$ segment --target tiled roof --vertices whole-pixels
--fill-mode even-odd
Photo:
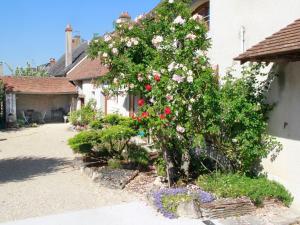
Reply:
[[[76,88],[72,83],[71,84],[67,78],[59,77],[61,78],[51,77],[25,77],[5,76],[0,77],[0,78],[3,82],[7,91],[10,92],[28,94],[76,94],[77,92]]]
[[[244,53],[234,59],[239,60],[243,62],[248,61],[272,61],[276,59],[283,58],[287,58],[293,60],[300,60],[300,18],[294,22],[286,27],[275,33],[261,42],[249,49]]]
[[[67,77],[68,79],[72,81],[79,80],[83,80],[95,78],[105,75],[108,71],[108,69],[102,65],[101,64],[99,60],[94,60],[90,59],[87,57],[85,57],[82,61],[71,70],[68,72]]]
[[[72,55],[73,59],[72,60],[72,64],[67,67],[65,67],[65,54],[63,54],[59,60],[52,66],[49,68],[48,73],[51,76],[66,76],[67,72],[69,71],[79,62],[86,56],[86,51],[88,47],[88,43],[86,42],[81,43],[77,48],[73,50]]]

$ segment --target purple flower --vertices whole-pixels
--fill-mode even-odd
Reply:
[[[159,211],[167,218],[172,219],[177,218],[177,216],[175,213],[171,212],[163,206],[162,199],[163,201],[163,197],[168,196],[173,196],[177,195],[190,194],[188,189],[186,188],[168,188],[164,189],[161,189],[157,191],[152,193],[154,198],[154,203],[158,210]],[[205,203],[206,203],[210,202],[214,200],[214,197],[210,194],[199,189],[200,190],[193,191],[192,195],[193,194],[198,198],[200,202]]]

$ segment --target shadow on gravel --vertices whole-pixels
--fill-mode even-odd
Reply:
[[[70,161],[59,158],[47,158],[41,157],[43,158],[35,157],[19,157],[15,158],[1,159],[0,162],[0,183],[13,182],[18,182],[33,178],[37,176],[41,176],[49,174],[60,170],[70,165]]]

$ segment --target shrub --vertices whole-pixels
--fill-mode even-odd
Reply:
[[[148,152],[143,148],[134,144],[129,144],[127,148],[127,157],[130,162],[142,167],[145,168],[148,166],[149,162],[150,161]]]
[[[70,115],[69,119],[72,125],[73,124],[75,126],[79,125],[80,126],[85,126],[89,124],[99,116],[98,114],[99,114],[95,108],[95,102],[91,100],[84,106],[81,109],[70,113]]]
[[[90,123],[89,125],[91,129],[97,130],[101,130],[103,127],[103,121],[100,119],[96,120],[95,120],[91,122]]]
[[[235,78],[230,73],[226,76],[225,81],[220,90],[220,98],[219,102],[220,108],[220,114],[215,114],[220,120],[220,133],[218,137],[217,147],[231,162],[234,171],[245,173],[252,175],[257,173],[257,167],[263,158],[266,158],[273,149],[279,151],[281,147],[280,143],[274,138],[269,135],[267,130],[268,122],[268,113],[273,107],[266,102],[266,97],[265,93],[268,91],[270,82],[274,78],[274,74],[261,73],[266,65],[254,64],[252,66],[243,68],[240,78]],[[257,77],[268,77],[265,81],[260,81]]]
[[[166,175],[166,163],[162,157],[158,157],[160,158],[156,159],[155,163],[154,163],[157,173],[158,176],[166,177],[167,173]]]
[[[111,156],[119,157],[120,158],[122,153],[126,148],[129,142],[130,138],[136,135],[136,131],[126,126],[120,125],[114,125],[104,129],[99,132],[99,137],[102,143],[101,147],[107,148],[108,150],[111,154]]]
[[[256,205],[261,205],[264,199],[269,198],[275,198],[283,202],[287,207],[293,202],[293,198],[289,192],[280,184],[274,181],[271,181],[264,177],[260,177],[252,178],[242,175],[236,174],[226,174],[216,173],[212,174],[204,175],[199,177],[197,183],[204,190],[213,193],[219,197],[223,197],[226,198],[230,197],[234,198],[241,197],[245,196],[250,198]]]
[[[117,159],[109,159],[108,162],[108,167],[109,167],[113,169],[118,169],[122,168],[121,161]]]
[[[100,143],[101,143],[101,138],[100,140],[98,132],[94,131],[84,131],[82,132],[81,132],[74,137],[70,139],[69,139],[68,143],[71,148],[74,152],[84,154],[88,154],[86,155],[92,154],[92,150],[94,146]]]

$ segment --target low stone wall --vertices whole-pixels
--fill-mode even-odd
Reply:
[[[104,166],[105,167],[90,167],[91,163],[84,163],[81,158],[75,158],[74,163],[73,162],[74,167],[78,169],[84,174],[91,178],[94,182],[102,186],[115,189],[124,189],[126,185],[138,175],[139,171],[135,170],[116,169],[112,169],[108,167]]]

